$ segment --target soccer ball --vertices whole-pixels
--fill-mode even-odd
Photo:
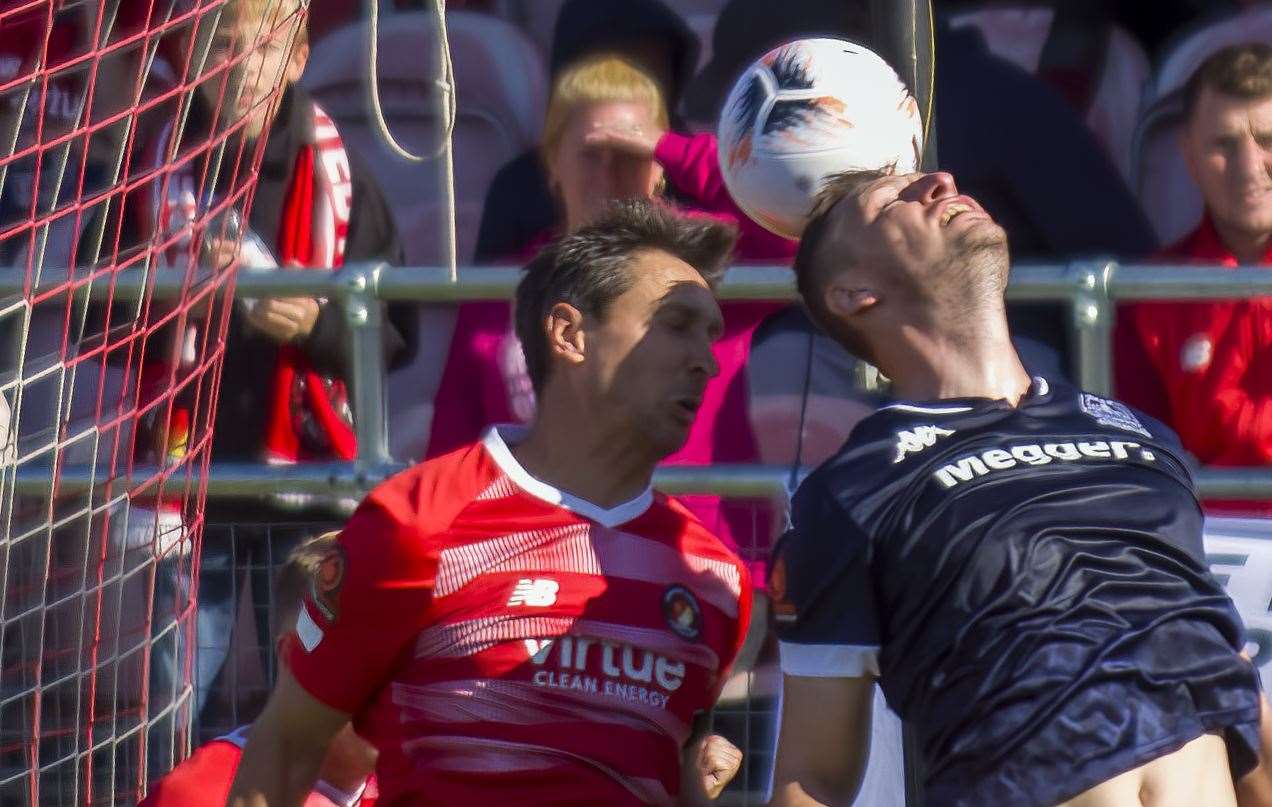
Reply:
[[[821,184],[829,176],[843,171],[879,169],[892,164],[898,174],[916,171],[922,151],[923,127],[917,102],[893,68],[873,51],[852,41],[830,38],[793,40],[768,52],[747,69],[736,82],[725,104],[718,129],[718,156],[723,178],[733,199],[749,217],[772,232],[788,238],[799,238]]]

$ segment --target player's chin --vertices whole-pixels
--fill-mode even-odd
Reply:
[[[662,456],[668,456],[680,450],[686,442],[694,419],[676,415],[672,416],[648,420],[645,425],[646,437],[650,445],[657,449]]]
[[[961,252],[974,252],[989,249],[1001,248],[1005,249],[1007,244],[1007,236],[1005,230],[990,218],[986,217],[969,223],[956,233],[954,242],[957,250]]]

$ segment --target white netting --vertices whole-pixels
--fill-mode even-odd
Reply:
[[[202,524],[202,494],[234,265],[210,266],[209,238],[238,238],[234,222],[245,219],[263,142],[253,134],[278,99],[279,72],[305,13],[303,0],[22,0],[0,4],[0,805],[134,804],[148,780],[188,752],[192,694],[194,586]],[[174,294],[155,293],[155,280],[177,286]]]

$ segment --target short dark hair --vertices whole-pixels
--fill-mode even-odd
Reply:
[[[274,585],[271,634],[276,640],[292,628],[304,598],[308,594],[321,566],[338,548],[339,531],[332,531],[307,538],[294,547],[276,573]]]
[[[631,288],[634,280],[628,269],[631,260],[644,250],[664,251],[692,266],[714,290],[731,257],[737,234],[735,227],[705,216],[681,214],[663,203],[642,199],[613,202],[603,215],[593,223],[552,242],[535,256],[526,268],[515,294],[515,332],[521,343],[529,376],[536,394],[541,394],[549,373],[549,356],[544,320],[554,305],[564,302],[573,306],[585,315],[603,319],[611,302]]]
[[[1208,87],[1222,94],[1246,100],[1258,100],[1272,95],[1272,46],[1261,42],[1249,42],[1226,47],[1209,56],[1190,78],[1183,91],[1185,118],[1190,118],[1203,90]]]
[[[798,290],[814,320],[824,322],[827,315],[822,298],[821,289],[828,273],[827,263],[818,259],[821,245],[829,232],[830,211],[841,201],[854,194],[865,185],[894,173],[893,165],[878,169],[845,171],[831,175],[822,185],[816,197],[805,228],[801,236],[793,266]]]

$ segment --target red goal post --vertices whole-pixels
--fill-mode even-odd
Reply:
[[[0,0],[0,805],[133,804],[150,781],[189,751],[193,698],[195,596],[204,493],[221,354],[232,301],[234,265],[210,265],[209,240],[239,238],[237,223],[246,220],[264,142],[253,129],[277,103],[280,75],[264,75],[269,53],[290,48],[304,20],[306,0]],[[180,273],[182,290],[175,298],[154,296],[151,282],[160,273]]]

